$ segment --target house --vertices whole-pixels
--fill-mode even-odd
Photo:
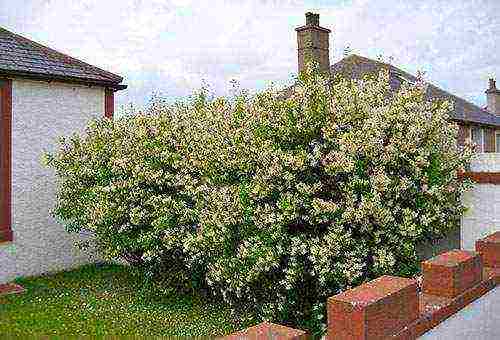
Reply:
[[[0,284],[19,276],[35,275],[49,271],[65,269],[92,260],[73,246],[79,236],[69,235],[51,215],[55,202],[55,177],[52,171],[41,165],[41,157],[44,151],[53,151],[58,137],[82,131],[91,117],[114,117],[114,92],[125,89],[126,85],[121,84],[122,77],[90,65],[13,33],[0,27],[0,111],[1,115],[0,136]]]
[[[380,70],[388,70],[390,84],[392,91],[396,90],[405,82],[414,83],[418,80],[417,77],[391,64],[374,60],[354,54],[346,56],[330,66],[329,45],[329,36],[332,31],[319,25],[319,14],[306,13],[306,24],[296,28],[297,35],[298,65],[299,73],[303,70],[306,56],[317,62],[321,71],[329,74],[331,78],[339,76],[349,79],[361,79],[366,75],[377,75]],[[484,109],[431,84],[427,84],[427,99],[447,99],[453,103],[453,109],[450,113],[450,119],[458,124],[459,128],[457,142],[461,146],[467,140],[471,140],[476,144],[475,151],[479,153],[500,153],[500,90],[496,88],[495,80],[490,79],[488,88],[486,92],[488,108]],[[417,246],[418,254],[421,259],[426,259],[447,250],[460,248],[461,236],[462,231],[469,233],[470,226],[460,226],[455,230],[451,231],[446,237],[426,243]],[[288,96],[293,90],[293,86],[284,90],[283,95]],[[478,207],[485,205],[476,201]]]
[[[319,25],[319,14],[310,13],[306,14],[306,25],[296,28],[298,49],[298,71],[303,70],[305,55],[309,56],[319,64],[320,70],[329,72],[331,76],[340,75],[346,78],[360,79],[367,74],[377,74],[380,70],[385,69],[389,71],[391,88],[395,90],[404,82],[414,83],[418,78],[390,64],[374,60],[353,54],[345,57],[334,64],[330,66],[329,47],[329,38],[330,30]],[[495,80],[489,79],[489,86],[486,91],[487,101],[487,109],[481,108],[461,98],[451,94],[431,84],[427,87],[427,94],[429,98],[449,99],[455,105],[451,115],[451,119],[459,125],[458,143],[462,145],[467,139],[471,139],[476,145],[476,152],[500,152],[500,90],[496,88]]]

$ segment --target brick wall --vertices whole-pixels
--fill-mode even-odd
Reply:
[[[375,340],[388,339],[401,340],[416,339],[442,323],[448,318],[490,292],[499,292],[500,276],[500,231],[476,242],[475,251],[455,250],[444,253],[422,263],[422,277],[412,279],[390,276],[383,276],[352,289],[331,297],[327,300],[328,323],[327,340]],[[224,339],[308,339],[307,332],[265,322],[248,329],[229,335]],[[479,328],[469,329],[469,333],[478,338],[488,330]],[[497,313],[486,317],[496,318],[490,323],[493,328],[500,319]],[[485,325],[478,322],[472,325]],[[459,337],[454,339],[465,339]]]
[[[301,72],[304,68],[307,59],[311,59],[319,64],[320,70],[323,72],[330,72],[329,47],[329,36],[330,30],[319,26],[319,14],[315,14],[308,12],[306,15],[306,26],[296,27],[297,36],[298,58],[298,72]]]

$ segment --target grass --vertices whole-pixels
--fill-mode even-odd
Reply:
[[[153,294],[145,297],[138,293],[141,286],[140,280],[133,276],[129,268],[125,266],[112,264],[106,265],[92,265],[83,266],[75,270],[40,277],[16,279],[16,283],[23,285],[27,291],[21,294],[0,297],[0,335],[33,336],[89,335],[98,337],[111,335],[122,336],[215,336],[227,334],[252,325],[251,321],[244,324],[231,319],[229,310],[224,304],[214,301],[208,302],[200,296],[182,295],[172,293],[168,295]]]

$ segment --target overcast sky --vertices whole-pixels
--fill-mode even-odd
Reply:
[[[429,1],[419,0],[398,1],[392,0],[312,0],[306,1],[284,0],[153,0],[149,1],[131,0],[0,0],[0,25],[43,44],[123,76],[128,89],[117,94],[118,106],[132,102],[138,105],[145,104],[154,91],[171,98],[186,96],[201,86],[201,79],[206,80],[218,94],[227,94],[232,79],[238,80],[243,88],[254,90],[262,89],[271,81],[281,85],[289,83],[297,71],[296,32],[294,28],[305,23],[304,12],[311,11],[319,13],[321,26],[332,29],[330,58],[332,63],[342,58],[344,48],[349,45],[353,53],[376,59],[381,54],[387,58],[393,56],[393,64],[411,73],[421,70],[426,72],[426,80],[484,107],[488,77],[498,77],[500,86],[500,0],[433,0]]]

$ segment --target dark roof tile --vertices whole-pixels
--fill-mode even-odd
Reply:
[[[416,82],[418,78],[392,65],[353,54],[351,54],[331,66],[331,76],[340,75],[346,78],[362,79],[364,75],[375,75],[384,68],[389,70],[390,81],[391,87],[394,91],[398,89],[403,81]],[[450,117],[455,120],[470,123],[481,124],[500,127],[500,117],[493,114],[480,107],[435,86],[428,83],[427,92],[428,98],[433,99],[445,99],[449,100],[453,103],[454,107]]]
[[[34,76],[41,78],[52,79],[78,81],[91,84],[100,84],[120,88],[125,88],[125,85],[120,84],[123,78],[115,74],[111,73],[49,48],[0,27],[0,73],[13,75]]]

